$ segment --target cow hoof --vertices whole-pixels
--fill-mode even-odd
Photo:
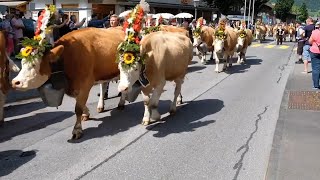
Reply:
[[[82,115],[81,120],[84,121],[88,121],[89,119],[89,115]]]
[[[183,103],[183,101],[182,100],[178,100],[176,104],[177,105],[182,105]]]
[[[100,113],[102,113],[104,110],[104,108],[97,108],[97,112]]]
[[[144,126],[148,126],[150,123],[150,119],[146,117],[144,117],[141,124]]]
[[[118,105],[117,110],[120,110],[121,111],[125,109],[125,106],[123,105]]]
[[[170,115],[174,115],[176,113],[176,109],[172,109],[169,111]]]
[[[72,133],[72,137],[71,140],[76,140],[81,138],[83,134],[82,129],[74,129]]]

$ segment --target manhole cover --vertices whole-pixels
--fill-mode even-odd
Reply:
[[[289,94],[289,101],[288,108],[291,109],[310,110],[320,111],[320,92],[316,91],[291,91]]]

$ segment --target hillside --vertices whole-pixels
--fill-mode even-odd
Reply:
[[[295,4],[297,5],[301,5],[304,1],[307,3],[308,10],[309,9],[313,11],[317,11],[320,10],[320,5],[319,0],[295,0]]]

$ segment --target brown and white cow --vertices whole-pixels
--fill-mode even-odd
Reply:
[[[294,38],[296,33],[296,29],[293,24],[291,24],[287,27],[288,33],[289,41],[292,42]]]
[[[256,24],[255,32],[256,36],[256,38],[261,44],[261,41],[264,41],[266,36],[267,29],[265,25],[263,24]]]
[[[246,29],[238,31],[238,38],[237,40],[236,51],[238,55],[238,59],[237,63],[239,64],[244,63],[246,59],[245,54],[246,56],[247,48],[251,45],[253,38],[252,31],[249,29]]]
[[[6,99],[6,95],[8,92],[11,86],[9,80],[9,72],[12,71],[17,72],[20,70],[15,64],[9,57],[6,52],[6,41],[4,33],[1,30],[0,33],[0,124],[1,126],[4,122],[4,113],[3,109]]]
[[[82,133],[82,127],[81,122],[83,118],[89,118],[81,115],[87,111],[86,103],[90,90],[96,82],[109,81],[119,76],[119,70],[116,62],[115,64],[117,49],[118,45],[123,42],[124,34],[122,30],[118,29],[85,28],[80,30],[74,31],[64,36],[57,41],[56,42],[54,48],[47,52],[41,59],[37,59],[33,62],[28,62],[22,61],[22,68],[19,74],[12,81],[12,87],[21,90],[38,88],[48,80],[51,75],[51,70],[50,63],[55,63],[59,58],[63,63],[67,81],[66,94],[76,99],[75,111],[76,115],[76,122],[72,134],[73,134],[72,139],[77,139],[81,137]],[[123,107],[126,99],[122,96],[118,106]]]
[[[160,25],[159,31],[160,29],[160,31],[173,32],[180,33],[187,36],[188,38],[189,36],[189,32],[185,29],[182,27],[178,27],[170,25]]]
[[[202,26],[201,31],[199,36],[195,36],[195,33],[193,36],[194,41],[193,46],[196,47],[199,53],[199,57],[201,61],[202,65],[206,63],[206,54],[209,50],[211,53],[210,61],[211,60],[213,60],[213,52],[214,48],[213,43],[213,36],[215,31],[214,28],[207,26]],[[202,46],[203,45],[205,46]]]
[[[216,65],[215,70],[217,73],[221,72],[219,69],[220,58],[218,57],[221,57],[225,59],[225,62],[223,68],[224,71],[227,67],[228,66],[227,63],[229,63],[229,67],[233,66],[232,65],[232,60],[231,58],[234,54],[236,50],[237,39],[238,37],[237,33],[234,29],[230,27],[226,27],[224,31],[224,38],[219,36],[222,36],[217,34],[219,33],[215,33],[214,38],[213,47],[214,45],[214,53]],[[217,28],[216,31],[217,32],[218,32]]]
[[[187,72],[188,65],[191,61],[193,56],[193,48],[190,39],[184,35],[176,33],[159,31],[147,35],[141,40],[140,54],[145,57],[145,66],[141,62],[137,62],[129,68],[123,68],[122,62],[119,63],[120,75],[120,82],[118,88],[119,91],[125,94],[131,91],[133,84],[139,79],[141,72],[145,70],[145,75],[149,82],[147,86],[142,88],[142,92],[145,109],[144,116],[142,122],[143,125],[147,125],[151,122],[158,121],[161,117],[157,109],[160,96],[167,81],[174,81],[176,85],[174,95],[174,99],[170,108],[170,113],[175,113],[178,97],[181,91],[181,87]],[[152,96],[150,97],[151,92]]]

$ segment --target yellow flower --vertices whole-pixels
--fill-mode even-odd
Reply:
[[[50,12],[53,13],[56,11],[56,6],[54,5],[50,5],[49,8]]]
[[[34,36],[34,40],[40,41],[42,39],[40,35],[36,35],[38,36]]]
[[[130,33],[128,37],[128,40],[131,41],[135,41],[135,38],[133,33]]]
[[[21,52],[23,57],[28,57],[31,53],[33,49],[31,46],[28,46]]]
[[[127,64],[128,65],[133,63],[135,59],[134,55],[131,53],[125,53],[124,56],[124,60],[125,64]]]
[[[53,33],[53,29],[51,25],[49,28],[48,26],[45,30],[45,33],[48,34],[52,34]]]

